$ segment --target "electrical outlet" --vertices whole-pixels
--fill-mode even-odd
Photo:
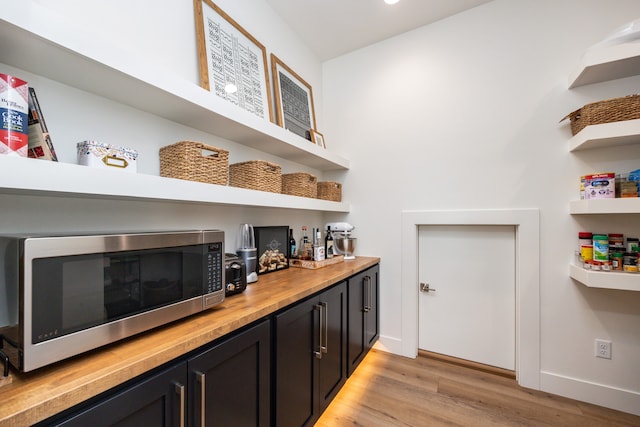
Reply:
[[[601,358],[610,359],[612,358],[611,353],[611,348],[612,344],[611,341],[600,339],[595,339],[595,356]]]

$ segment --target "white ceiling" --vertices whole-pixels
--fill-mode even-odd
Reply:
[[[396,5],[386,5],[383,0],[266,0],[316,54],[320,60],[324,61],[453,15],[492,0],[400,0]]]

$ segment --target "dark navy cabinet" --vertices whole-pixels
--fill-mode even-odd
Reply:
[[[348,331],[347,361],[348,376],[353,372],[373,345],[379,336],[379,264],[355,275],[348,279]]]
[[[346,323],[347,293],[346,282],[341,282],[317,296],[298,303],[275,316],[273,329],[275,337],[274,360],[274,425],[280,427],[312,425],[336,395],[346,380]]]

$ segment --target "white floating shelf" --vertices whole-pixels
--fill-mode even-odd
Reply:
[[[635,273],[591,271],[570,263],[570,276],[584,285],[588,287],[610,289],[636,291],[640,291],[640,274]]]
[[[119,170],[106,170],[72,164],[6,156],[0,156],[0,193],[108,199],[199,203],[217,205],[263,207],[308,210],[330,212],[349,212],[350,208],[348,203],[323,200],[202,183],[151,175],[126,172]]]
[[[615,198],[613,199],[600,199],[578,200],[570,202],[570,214],[627,214],[640,213],[640,198]]]
[[[632,76],[640,74],[640,42],[633,42],[616,45],[610,45],[597,48],[593,48],[585,52],[578,67],[569,77],[569,88],[574,88],[580,86]]]
[[[631,120],[600,124],[587,126],[575,135],[569,141],[569,151],[575,151],[636,144],[640,144],[640,119]]]
[[[268,118],[263,119],[217,97],[193,82],[178,78],[159,67],[141,61],[140,57],[117,50],[113,46],[94,40],[87,40],[73,30],[78,23],[64,21],[63,17],[51,17],[51,11],[30,2],[26,9],[16,3],[4,6],[0,24],[0,39],[6,48],[0,49],[0,62],[115,101],[193,128],[320,170],[342,170],[350,168],[348,160],[270,122]]]

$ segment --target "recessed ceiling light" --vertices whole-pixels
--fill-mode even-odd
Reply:
[[[389,4],[390,5],[398,3],[399,0],[384,0],[386,4]]]

